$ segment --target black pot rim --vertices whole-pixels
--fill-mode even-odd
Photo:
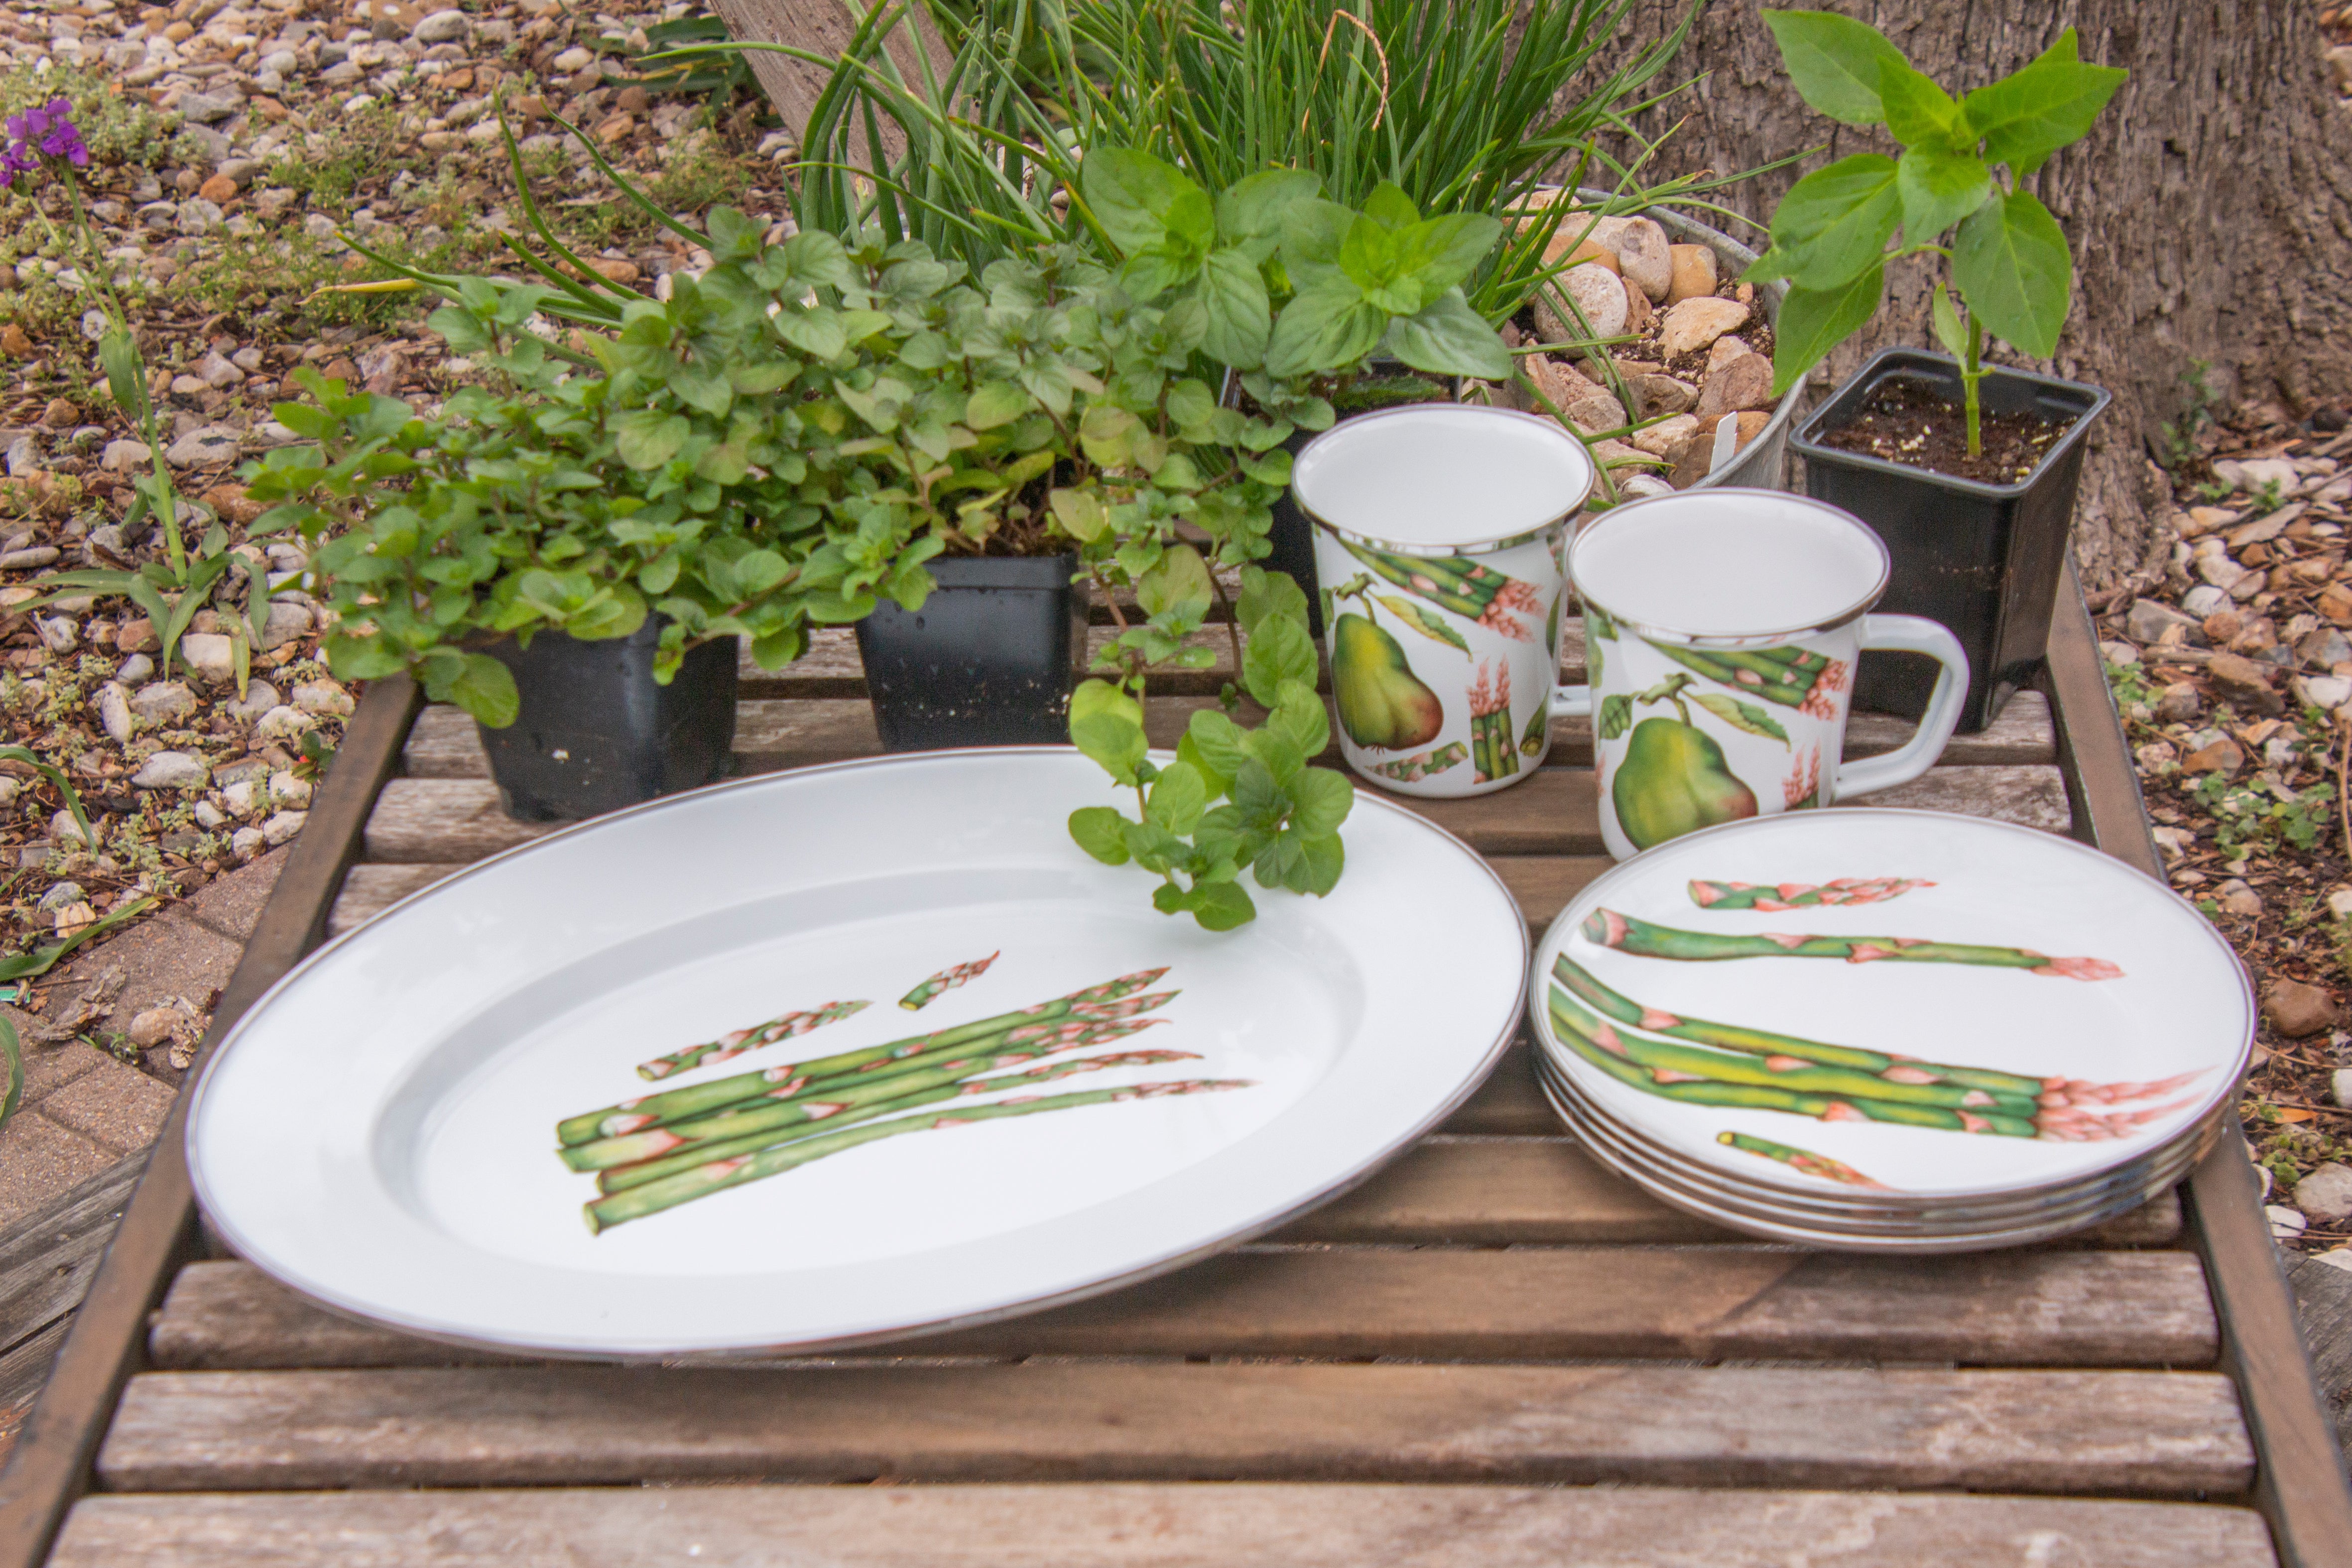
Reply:
[[[938,589],[998,589],[1028,590],[1069,586],[1076,573],[1078,558],[1075,550],[1064,550],[1047,555],[1022,556],[935,556],[923,563]]]
[[[2052,445],[2028,476],[2007,485],[1993,485],[1828,446],[1819,442],[1831,414],[1852,391],[1880,377],[1890,361],[1902,359],[1944,368],[1957,377],[1959,366],[1957,358],[1932,350],[1898,345],[1881,350],[1840,385],[1790,434],[1790,445],[1809,461],[1874,472],[1949,491],[1996,500],[2011,499],[2030,492],[2056,461],[2081,440],[2113,400],[2106,388],[2007,366],[1988,366],[1986,378],[2084,394],[2090,400],[2065,433]]]

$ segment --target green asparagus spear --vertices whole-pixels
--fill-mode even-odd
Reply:
[[[756,1049],[810,1032],[816,1028],[848,1018],[870,1005],[866,1000],[835,1001],[817,1009],[789,1013],[755,1027],[678,1051],[639,1065],[636,1070],[640,1077],[656,1081],[698,1066],[715,1065]]]
[[[2030,949],[1933,942],[1913,937],[1780,934],[1737,936],[1687,931],[1658,925],[1612,910],[1596,910],[1581,924],[1580,932],[1591,941],[1636,956],[1688,961],[1713,961],[1763,956],[1828,957],[1857,964],[1881,960],[1948,963],[2018,968],[2038,975],[2093,981],[2123,977],[2121,967],[2095,957],[2053,957]]]

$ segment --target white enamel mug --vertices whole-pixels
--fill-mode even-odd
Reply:
[[[1954,729],[1969,681],[1967,656],[1950,631],[1926,618],[1868,614],[1887,585],[1888,552],[1866,524],[1831,505],[1782,492],[1725,488],[1656,497],[1619,507],[1588,522],[1569,546],[1566,567],[1586,615],[1588,686],[1560,688],[1552,700],[1553,716],[1589,716],[1593,720],[1601,825],[1607,848],[1619,860],[1700,827],[1790,810],[1814,808],[1913,780],[1937,761]],[[1894,753],[1848,763],[1841,757],[1858,653],[1865,648],[1909,651],[1935,657],[1943,667],[1916,735]]]
[[[1386,789],[1429,798],[1491,793],[1531,777],[1550,747],[1570,524],[1592,491],[1596,470],[1582,444],[1556,422],[1507,410],[1456,404],[1416,404],[1356,417],[1308,443],[1293,467],[1293,497],[1312,525],[1341,748],[1350,767]]]

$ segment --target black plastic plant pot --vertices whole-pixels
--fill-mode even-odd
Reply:
[[[576,821],[717,781],[729,774],[736,721],[737,639],[717,639],[689,651],[668,685],[657,685],[652,673],[662,622],[650,616],[637,632],[625,638],[584,642],[551,630],[535,633],[527,649],[509,639],[486,649],[511,672],[521,699],[518,719],[503,730],[478,726],[506,814],[525,821]]]
[[[1898,348],[1884,350],[1869,361],[1801,425],[1790,444],[1806,460],[1808,494],[1855,515],[1878,532],[1891,554],[1890,580],[1877,612],[1926,616],[1951,629],[1968,653],[1972,678],[1958,728],[1971,733],[1990,726],[2012,693],[2030,681],[2043,660],[2058,586],[2063,578],[2087,431],[2111,398],[2099,387],[2005,368],[1992,370],[1979,384],[1980,404],[1987,413],[2031,413],[2070,423],[2024,479],[2002,486],[1969,480],[1825,445],[1822,438],[1855,419],[1873,394],[1892,380],[1920,382],[1951,403],[1953,419],[1961,419],[1962,389],[1957,361],[1947,355]],[[1938,667],[1931,661],[1903,653],[1865,653],[1857,675],[1854,706],[1916,718],[1926,711]]]
[[[1001,745],[1067,743],[1068,701],[1086,658],[1088,597],[1085,584],[1073,584],[1077,558],[1066,554],[1041,558],[936,557],[926,563],[938,585],[916,612],[886,601],[856,629],[881,744],[887,752]]]

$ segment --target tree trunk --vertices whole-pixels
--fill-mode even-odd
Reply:
[[[2352,370],[2352,122],[2335,99],[2312,7],[2303,0],[2223,0],[2151,5],[2143,0],[1802,0],[1878,26],[1919,68],[1958,95],[2026,64],[2070,24],[2078,29],[2084,60],[2128,68],[2132,76],[2084,141],[2058,154],[2035,178],[2034,188],[2065,229],[2077,262],[2074,308],[2055,359],[2034,367],[2107,387],[2116,400],[2089,440],[2074,549],[2087,585],[2113,586],[2165,557],[2169,490],[2155,464],[2167,423],[2180,417],[2200,361],[2222,401],[2276,401],[2299,418],[2318,404],[2346,405]],[[1708,78],[1652,115],[1645,135],[1683,120],[1653,172],[1748,169],[1824,142],[1825,151],[1725,193],[1723,204],[1760,223],[1797,175],[1856,152],[1894,150],[1882,128],[1846,128],[1809,109],[1787,81],[1758,0],[1717,0],[1700,19],[1674,74]],[[1891,268],[1887,307],[1816,376],[1826,388],[1886,343],[1934,346],[1927,313],[1937,258],[1920,257]],[[1677,21],[1689,0],[1633,0],[1633,37],[1654,37]]]
[[[836,58],[850,43],[867,8],[854,6],[846,0],[715,0],[715,8],[736,40],[779,43]],[[809,117],[831,76],[825,68],[773,52],[758,50],[748,57],[763,90],[806,156],[805,134]],[[890,33],[886,45],[892,61],[908,82],[920,82],[927,57],[931,71],[945,72],[953,57],[931,24],[928,14],[918,3]],[[905,152],[903,131],[886,119],[880,125],[887,155],[894,159]],[[863,129],[853,129],[852,156],[863,164],[868,158]]]

